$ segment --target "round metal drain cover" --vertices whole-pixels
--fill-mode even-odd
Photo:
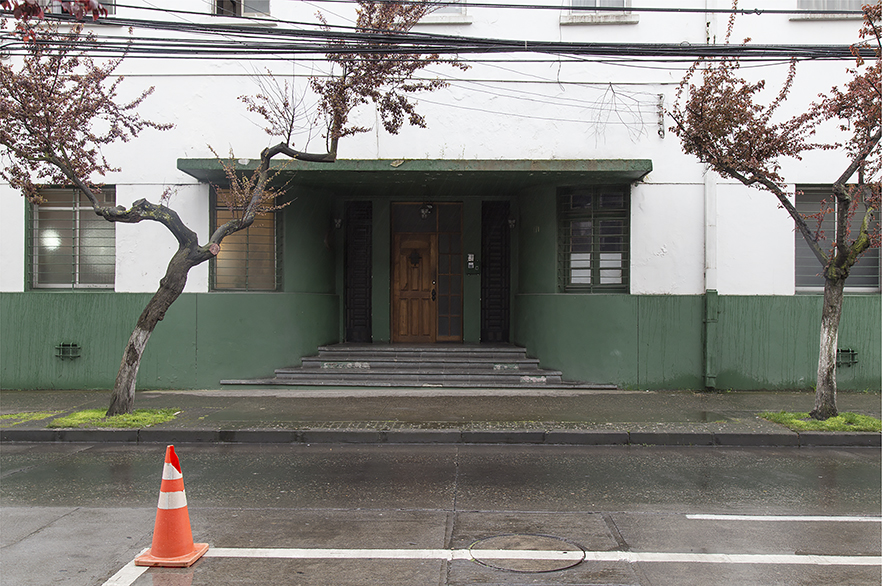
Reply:
[[[576,566],[585,559],[585,551],[581,546],[553,536],[522,534],[512,534],[492,537],[476,541],[469,548],[473,561],[492,568],[516,572],[537,573],[560,571]]]

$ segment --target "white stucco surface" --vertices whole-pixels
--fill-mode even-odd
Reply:
[[[22,195],[5,184],[0,184],[0,212],[3,228],[0,232],[0,291],[13,292],[23,291],[25,283],[25,241],[26,203]]]

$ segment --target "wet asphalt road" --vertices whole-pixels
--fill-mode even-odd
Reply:
[[[138,585],[300,584],[305,585],[625,584],[629,585],[766,584],[881,584],[881,567],[877,565],[797,563],[768,556],[881,556],[881,461],[879,449],[594,447],[461,445],[180,445],[176,446],[181,462],[195,541],[209,542],[213,548],[336,548],[344,551],[340,559],[250,559],[239,557],[207,557],[188,570],[151,569],[126,583]],[[0,449],[0,584],[102,585],[150,543],[165,448],[155,445],[43,444],[1,444]],[[588,560],[551,573],[539,562],[492,562],[484,565],[469,559],[354,559],[345,552],[358,549],[425,551],[466,550],[477,542],[502,547],[500,537],[514,535],[530,540],[554,538],[577,550],[634,554],[635,560]],[[667,554],[758,554],[757,563],[706,558],[699,562],[668,559]],[[840,517],[835,520],[806,519],[806,515]],[[695,514],[723,516],[695,519]]]

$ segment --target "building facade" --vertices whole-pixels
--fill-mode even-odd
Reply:
[[[342,139],[337,163],[278,162],[286,206],[225,241],[217,260],[192,269],[186,289],[150,338],[139,376],[139,388],[217,388],[221,380],[265,377],[332,343],[515,344],[568,378],[638,389],[808,389],[815,384],[821,304],[820,267],[812,264],[789,216],[770,194],[723,179],[683,153],[665,114],[690,61],[611,56],[584,58],[552,53],[463,54],[468,71],[439,66],[418,75],[445,77],[449,87],[417,97],[429,128],[405,128],[397,135],[385,134],[373,106],[357,110],[358,123],[371,131]],[[8,186],[0,185],[5,230],[0,235],[0,387],[5,388],[110,388],[127,338],[177,245],[161,225],[111,225],[96,217],[73,190],[60,185],[46,190],[47,203],[34,208]],[[106,177],[103,197],[125,207],[142,198],[155,202],[167,187],[174,188],[170,204],[203,239],[235,212],[220,204],[225,173],[211,150],[232,153],[239,171],[254,170],[261,149],[275,142],[236,97],[257,93],[267,71],[297,87],[307,116],[314,114],[307,78],[327,72],[328,63],[311,56],[249,58],[128,58],[120,68],[133,95],[149,85],[157,89],[140,110],[145,118],[176,125],[168,132],[151,131],[104,154],[122,170]],[[414,29],[424,33],[522,41],[699,45],[724,42],[729,2],[685,0],[676,5],[691,12],[640,11],[629,2],[573,1],[543,8],[520,0],[501,7],[446,5]],[[840,333],[839,388],[861,390],[881,387],[880,257],[878,248],[865,255],[848,282]],[[248,26],[256,33],[299,27],[321,10],[331,25],[352,26],[354,8],[350,4],[227,0],[217,5],[180,0],[161,17],[205,27]],[[738,16],[732,37],[762,44],[852,44],[861,18],[787,13],[807,7],[799,0],[757,3],[757,8],[783,10]],[[827,151],[782,163],[799,208],[811,213],[846,163],[842,153]],[[802,61],[785,115],[798,112],[831,86],[844,83],[849,61]],[[772,97],[787,73],[787,63],[762,60],[744,66],[745,77],[767,79]],[[293,142],[295,149],[324,151],[321,128],[306,126]],[[118,6],[116,18],[148,19],[136,7]],[[121,25],[91,25],[98,35],[123,33]],[[193,31],[145,32],[139,34],[184,38]],[[830,0],[830,9],[854,8],[854,3]]]

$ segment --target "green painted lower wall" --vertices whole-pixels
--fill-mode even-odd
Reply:
[[[705,389],[704,296],[653,296],[540,294],[516,296],[515,319],[516,343],[525,346],[531,356],[539,357],[544,367],[562,370],[568,379],[617,384],[627,388],[660,389]],[[716,370],[716,388],[740,390],[812,388],[817,364],[821,298],[817,296],[718,296],[719,312],[715,338],[708,343]],[[858,351],[858,365],[838,368],[838,386],[845,390],[881,389],[881,299],[879,295],[865,296],[846,296],[838,346]]]
[[[515,296],[514,320],[515,341],[541,360],[543,367],[561,369],[568,379],[617,384],[625,388],[664,389],[705,389],[705,301],[703,296],[667,296],[523,294]],[[217,388],[219,379],[270,377],[276,367],[298,364],[303,356],[313,354],[319,345],[338,341],[340,300],[337,295],[306,293],[207,293],[182,295],[156,329],[148,345],[139,374],[139,388]],[[0,293],[0,389],[104,389],[112,386],[127,337],[150,295],[97,292],[48,292]],[[708,341],[718,389],[811,389],[815,377],[821,298],[817,296],[718,296],[719,313],[714,338]],[[858,351],[858,365],[838,368],[838,386],[844,390],[881,389],[881,297],[875,296],[846,296],[838,346]],[[62,343],[76,343],[82,347],[82,357],[70,361],[55,358],[55,346]]]
[[[339,299],[337,295],[302,293],[207,293],[182,295],[173,305],[150,339],[139,372],[139,388],[217,388],[220,379],[272,376],[275,367],[298,364],[303,356],[315,353],[318,345],[337,341]],[[0,389],[103,389],[112,387],[126,341],[150,294],[75,292],[44,292],[0,293]],[[56,359],[56,344],[75,343],[82,348],[81,357],[71,360]]]
[[[799,295],[792,297],[720,297],[719,332],[716,351],[718,358],[717,388],[725,389],[768,388],[811,388],[815,386],[818,358],[822,295]],[[858,351],[858,365],[837,368],[838,388],[845,390],[881,389],[881,297],[877,295],[845,295],[837,348]]]

